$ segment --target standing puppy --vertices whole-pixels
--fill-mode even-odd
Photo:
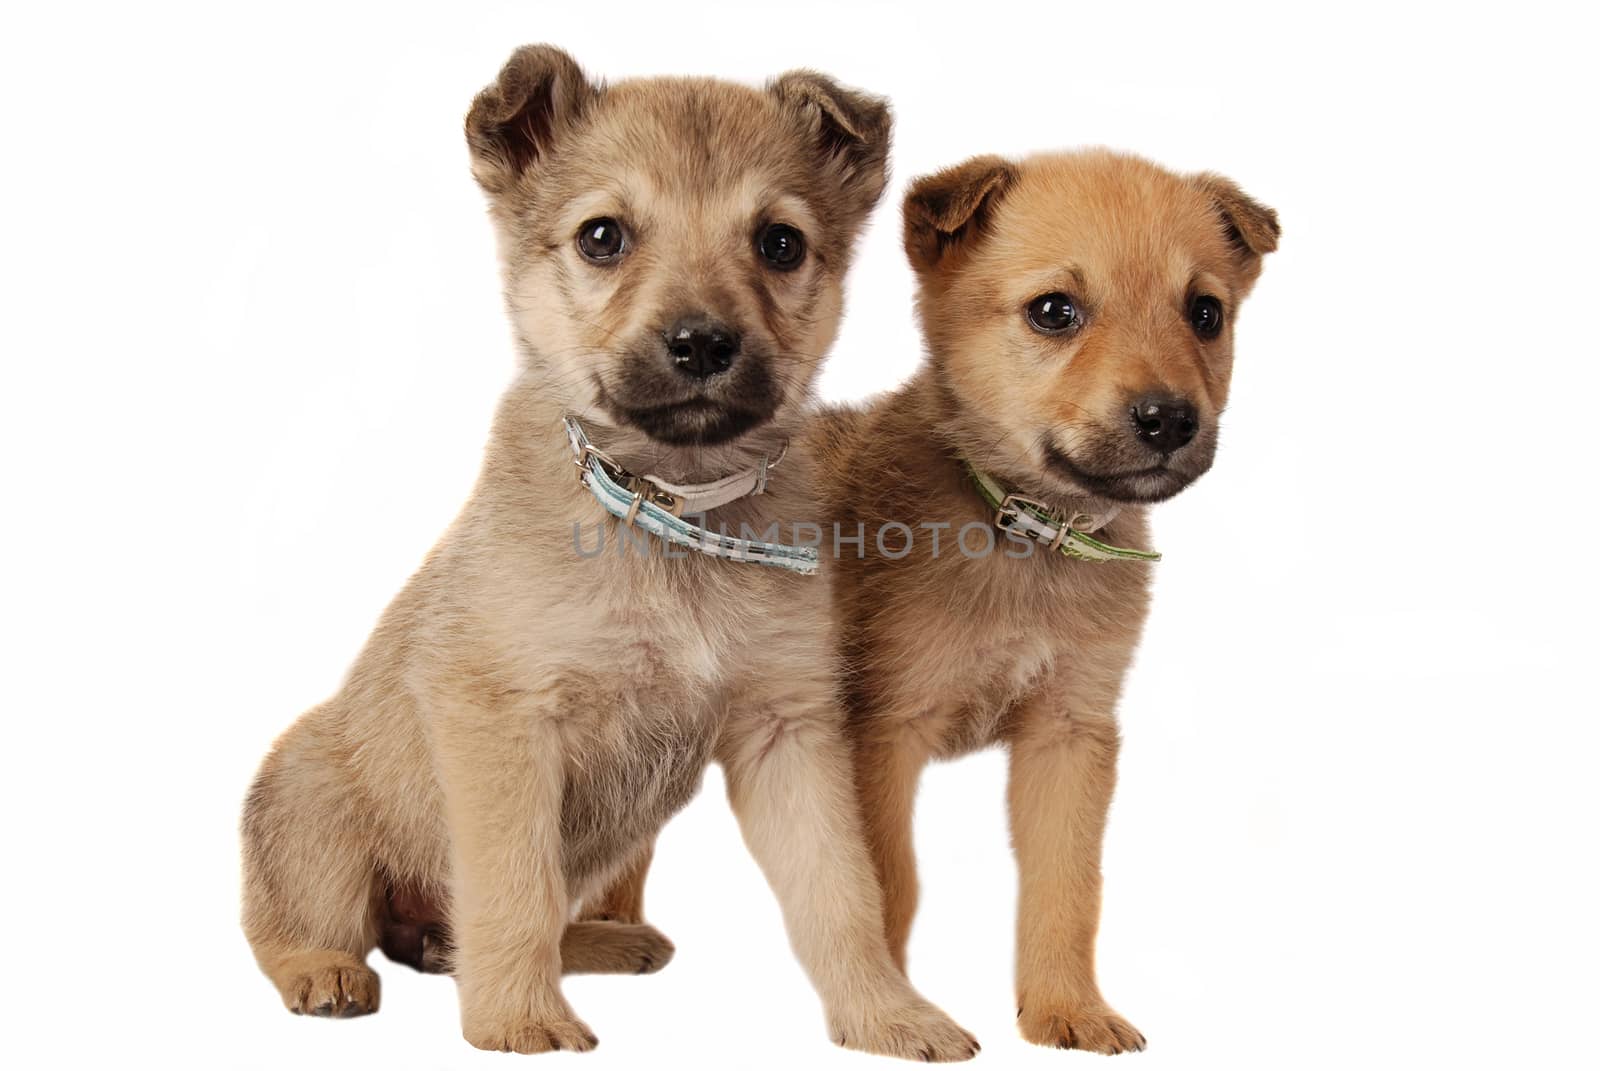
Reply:
[[[1143,1048],[1144,1037],[1106,1004],[1095,981],[1094,948],[1099,915],[1101,841],[1115,776],[1118,695],[1145,618],[1150,567],[1135,548],[1147,545],[1146,504],[1173,496],[1210,467],[1229,384],[1235,319],[1279,233],[1275,215],[1219,176],[1178,176],[1137,158],[1096,152],[1013,161],[982,157],[915,182],[905,201],[905,246],[916,272],[929,360],[909,384],[866,411],[832,413],[809,436],[823,456],[829,510],[849,534],[865,526],[865,557],[841,559],[836,589],[859,797],[885,899],[884,930],[902,966],[918,889],[912,845],[912,803],[923,764],[1000,742],[1010,751],[1009,815],[1020,874],[1016,982],[1021,1032],[1035,1043],[1111,1053]]]
[[[827,579],[772,567],[790,548],[702,538],[671,514],[709,508],[729,530],[763,532],[816,516],[804,450],[782,454],[840,318],[842,281],[858,229],[883,189],[890,120],[884,103],[807,72],[788,73],[762,91],[706,80],[651,80],[596,86],[563,51],[533,46],[517,52],[466,118],[474,174],[490,198],[522,368],[499,408],[480,481],[465,509],[383,617],[338,694],[300,719],[274,746],[251,789],[244,813],[244,927],[258,959],[291,1011],[342,1016],[376,1010],[379,981],[363,961],[380,938],[403,959],[455,969],[465,1038],[479,1048],[526,1052],[592,1048],[596,1039],[560,994],[561,971],[652,969],[671,952],[665,938],[643,924],[570,920],[584,901],[644,859],[651,837],[696,789],[707,761],[720,760],[745,837],[781,900],[793,945],[824,1000],[833,1037],[852,1048],[948,1060],[972,1055],[972,1039],[911,989],[889,956],[878,920],[882,908],[851,796],[848,747],[833,686]],[[637,522],[677,531],[679,543],[622,538]],[[425,941],[448,930],[453,948]]]

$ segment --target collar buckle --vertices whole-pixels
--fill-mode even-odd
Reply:
[[[997,528],[1008,531],[1015,528],[1028,538],[1037,540],[1038,536],[1026,526],[1018,528],[1017,523],[1022,517],[1025,510],[1054,527],[1064,532],[1069,526],[1059,514],[1041,500],[1013,493],[1006,495],[997,508],[994,523]]]
[[[1097,520],[1093,515],[1080,511],[1068,516],[1037,499],[1013,493],[1007,495],[1000,501],[993,524],[1004,532],[1017,531],[1025,538],[1048,545],[1049,550],[1056,551],[1071,537],[1095,530]],[[1018,524],[1025,512],[1036,522],[1054,531],[1054,537],[1049,539],[1035,526]]]
[[[579,473],[579,481],[583,482],[585,474],[589,472],[591,463],[598,463],[611,478],[616,479],[626,471],[603,451],[591,443],[585,441],[576,445],[573,462]]]
[[[624,471],[616,479],[620,484],[635,495],[636,500],[652,504],[676,517],[680,517],[684,502],[681,497],[662,488],[645,477],[633,475]]]
[[[1037,499],[1004,491],[1003,487],[967,461],[966,468],[984,502],[995,509],[993,525],[1008,534],[1017,532],[1030,541],[1048,545],[1050,550],[1075,559],[1093,561],[1132,560],[1149,562],[1159,560],[1159,553],[1115,546],[1096,539],[1088,533],[1098,531],[1116,516],[1116,508],[1101,516],[1077,510],[1069,516]]]
[[[691,548],[709,556],[782,568],[801,575],[815,575],[819,570],[819,555],[815,545],[770,543],[728,535],[724,530],[714,532],[683,520],[683,513],[693,507],[695,516],[703,515],[704,511],[765,490],[769,470],[783,457],[764,459],[757,467],[709,485],[678,487],[656,477],[634,475],[590,442],[575,418],[566,416],[563,421],[581,484],[607,513],[627,526],[636,526],[668,543]]]
[[[579,470],[579,479],[581,484],[592,463],[598,463],[612,480],[634,495],[634,513],[640,503],[649,503],[679,518],[685,501],[682,497],[662,488],[647,478],[629,472],[603,451],[591,443],[584,442],[573,463]]]

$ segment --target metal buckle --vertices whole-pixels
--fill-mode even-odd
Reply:
[[[644,478],[630,473],[600,449],[591,444],[584,446],[581,457],[575,459],[575,464],[579,470],[580,483],[589,471],[590,461],[597,462],[611,479],[634,496],[634,501],[624,522],[631,524],[641,503],[649,503],[679,518],[684,504],[683,499]]]
[[[661,488],[645,478],[625,473],[620,481],[625,488],[634,494],[636,501],[647,502],[677,517],[681,515],[683,500],[678,496]]]
[[[1018,529],[1024,537],[1039,543],[1048,542],[1049,549],[1053,551],[1059,548],[1073,529],[1073,524],[1041,501],[1016,494],[1007,494],[997,511],[994,523],[996,527],[1006,531],[1011,531],[1025,509],[1034,514],[1035,519],[1054,528],[1056,532],[1054,539],[1047,541],[1038,533],[1025,529]]]
[[[607,474],[615,480],[625,475],[625,471],[605,453],[597,447],[591,444],[583,444],[580,455],[574,458],[574,464],[580,471],[580,483],[584,473],[588,473],[591,460],[598,461]]]
[[[996,527],[1008,530],[1013,527],[1014,522],[1019,519],[1024,508],[1031,508],[1035,512],[1053,519],[1054,515],[1043,502],[1016,494],[1008,494],[1002,501],[997,511],[994,522]],[[1036,538],[1032,533],[1024,531],[1024,535],[1030,538]]]

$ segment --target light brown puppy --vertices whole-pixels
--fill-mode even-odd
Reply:
[[[850,787],[849,754],[832,674],[828,579],[708,557],[642,537],[619,548],[620,527],[579,483],[561,419],[572,413],[619,466],[676,483],[707,483],[776,455],[793,432],[840,317],[842,281],[859,228],[883,189],[890,122],[885,104],[806,71],[784,75],[762,90],[704,80],[644,80],[597,86],[561,50],[535,46],[518,51],[466,118],[474,174],[488,195],[522,367],[499,408],[479,485],[464,510],[383,617],[338,694],[300,719],[275,745],[250,791],[244,814],[244,927],[260,964],[292,1011],[342,1016],[376,1010],[379,980],[363,961],[376,943],[416,966],[455,969],[465,1038],[480,1048],[528,1052],[590,1049],[596,1040],[559,991],[562,970],[649,970],[664,964],[672,945],[637,918],[638,905],[595,900],[610,880],[644,864],[652,835],[695,791],[707,762],[720,760],[745,837],[781,900],[793,945],[823,999],[833,1037],[852,1047],[902,1056],[952,1060],[972,1055],[972,1039],[912,990],[891,959],[878,922],[882,909]],[[815,517],[809,458],[797,444],[762,493],[714,511],[734,531]],[[569,922],[586,901],[629,920]]]
[[[1145,1038],[1103,1000],[1094,974],[1102,835],[1116,775],[1118,694],[1145,619],[1150,566],[1139,561],[1079,561],[995,527],[996,511],[979,492],[971,468],[1061,518],[1080,517],[1102,542],[1138,549],[1147,542],[1146,504],[1176,493],[1210,467],[1230,380],[1235,317],[1279,235],[1276,216],[1220,176],[1179,176],[1134,157],[1088,152],[1012,161],[982,157],[917,181],[905,199],[905,245],[917,276],[929,360],[908,384],[864,410],[835,411],[815,421],[807,436],[822,462],[827,512],[857,544],[844,544],[835,592],[859,797],[884,895],[885,933],[902,968],[917,897],[911,812],[924,764],[1001,742],[1010,752],[1009,816],[1020,873],[1016,990],[1021,1033],[1038,1044],[1113,1053],[1143,1048]]]

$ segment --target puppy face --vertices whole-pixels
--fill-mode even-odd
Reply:
[[[1030,477],[1047,487],[1119,501],[1156,501],[1177,493],[1211,466],[1231,375],[1234,320],[1279,232],[1275,215],[1219,176],[1178,176],[1136,157],[1093,152],[1036,157],[1018,164],[994,157],[979,158],[914,183],[905,206],[907,251],[920,278],[919,307],[940,381],[955,400],[958,438],[974,464]]]
[[[886,105],[807,71],[784,75],[762,90],[708,80],[651,79],[603,87],[589,82],[566,53],[537,45],[515,53],[495,84],[479,96],[466,123],[476,176],[489,196],[505,263],[507,297],[524,356],[548,374],[548,390],[574,413],[599,413],[667,445],[708,445],[729,442],[802,401],[836,332],[842,305],[842,282],[857,231],[883,190],[890,123]]]

